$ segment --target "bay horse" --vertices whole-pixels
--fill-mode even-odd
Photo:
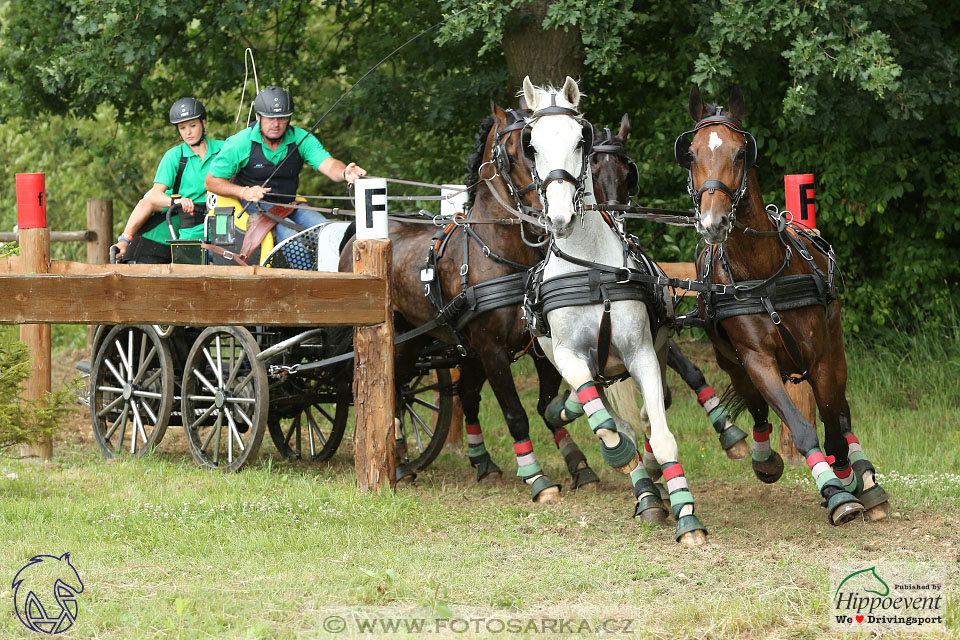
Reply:
[[[542,471],[530,441],[528,417],[517,392],[510,368],[515,356],[531,346],[520,303],[527,270],[542,260],[541,250],[523,240],[537,237],[535,232],[523,229],[508,207],[540,207],[535,191],[521,187],[533,181],[528,168],[520,159],[520,133],[524,123],[519,111],[506,111],[491,102],[492,113],[484,119],[477,137],[477,152],[470,160],[468,213],[438,232],[432,225],[391,222],[389,232],[393,247],[391,298],[397,321],[397,333],[427,324],[438,318],[438,307],[445,309],[443,323],[428,334],[461,349],[463,356],[458,391],[464,412],[470,463],[477,468],[477,481],[499,477],[501,472],[486,450],[479,418],[480,390],[488,379],[514,442],[519,476],[529,488],[534,501],[547,502],[558,499],[560,487]],[[600,481],[565,428],[545,420],[565,461],[575,489]],[[538,411],[542,417],[559,389],[561,378],[550,362],[541,356],[534,359],[540,385]],[[399,370],[412,361],[422,342],[413,340],[397,345],[395,361]],[[352,247],[348,246],[341,255],[340,270],[350,270]],[[466,291],[487,293],[462,296],[463,309],[449,310]],[[479,300],[493,300],[493,309]],[[431,270],[430,276],[424,282],[424,272]]]
[[[678,444],[668,428],[665,415],[662,376],[669,330],[665,323],[670,301],[664,289],[630,279],[635,274],[652,275],[657,267],[641,252],[628,246],[619,226],[597,213],[586,213],[583,207],[594,199],[589,157],[592,148],[593,128],[578,112],[580,93],[576,82],[568,76],[561,89],[535,87],[527,76],[523,82],[523,95],[532,112],[522,135],[523,153],[530,163],[550,239],[546,258],[530,278],[527,296],[539,344],[571,387],[600,442],[604,461],[622,473],[630,474],[637,500],[634,516],[648,509],[662,511],[663,507],[659,492],[640,463],[635,435],[630,425],[616,419],[596,381],[629,374],[640,387],[651,424],[650,444],[667,482],[673,514],[677,519],[676,539],[684,545],[700,545],[706,541],[706,530],[694,514],[694,501],[678,458]]]
[[[743,94],[737,85],[731,90],[727,110],[704,101],[696,84],[690,92],[688,110],[696,126],[676,139],[675,154],[678,164],[688,170],[688,189],[695,207],[697,228],[707,246],[697,259],[698,279],[717,285],[715,292],[699,295],[698,310],[713,345],[718,363],[730,376],[733,387],[755,420],[752,463],[755,473],[764,483],[776,482],[782,473],[783,461],[768,445],[772,428],[767,419],[769,406],[790,429],[795,446],[805,457],[833,525],[841,525],[863,516],[867,521],[884,519],[889,513],[888,495],[875,480],[875,470],[852,431],[849,406],[845,394],[847,375],[841,323],[841,301],[834,280],[837,268],[832,248],[822,238],[789,221],[785,215],[765,207],[754,167],[757,155],[756,140],[742,125],[745,112]],[[820,447],[816,427],[808,422],[791,400],[782,382],[809,379],[824,426],[824,451]]]
[[[631,130],[628,114],[623,114],[617,134],[607,128],[602,130],[594,126],[594,140],[590,160],[594,197],[599,204],[628,205],[639,184],[639,175],[637,166],[627,153],[626,140]],[[747,435],[733,423],[729,411],[707,382],[703,373],[692,361],[688,359],[671,336],[668,345],[667,365],[673,369],[696,395],[699,403],[717,434],[720,445],[730,459],[737,460],[744,459],[751,453],[749,445],[745,442]],[[617,392],[622,388],[619,384],[611,387],[608,395],[626,421],[646,425],[648,421],[645,413],[636,409],[635,393]],[[645,437],[643,459],[649,475],[655,480],[660,477],[660,470],[648,441]],[[670,389],[664,381],[665,406],[668,410],[672,401]],[[635,390],[635,385],[623,385],[626,389]]]

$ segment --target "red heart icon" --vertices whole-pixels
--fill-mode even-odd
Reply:
[[[862,615],[856,615],[855,617],[857,622],[860,623],[862,623],[864,619],[864,616]]]

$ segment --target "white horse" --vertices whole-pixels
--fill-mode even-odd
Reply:
[[[706,531],[694,514],[693,498],[678,460],[678,446],[666,423],[662,378],[669,332],[661,326],[655,343],[648,305],[641,299],[618,299],[631,287],[610,280],[623,267],[637,272],[639,264],[624,251],[621,235],[597,212],[583,212],[583,203],[593,204],[592,179],[586,156],[590,151],[591,126],[577,111],[580,95],[576,82],[568,76],[561,90],[535,87],[527,76],[523,84],[523,95],[533,112],[523,136],[525,154],[532,163],[534,177],[544,208],[545,223],[553,238],[542,273],[542,300],[550,300],[549,280],[566,285],[566,293],[575,290],[587,296],[586,278],[605,278],[604,285],[591,287],[607,300],[576,300],[574,306],[545,307],[550,336],[537,339],[564,379],[569,383],[601,442],[604,458],[610,465],[631,476],[638,501],[634,516],[662,520],[663,504],[638,455],[636,438],[631,427],[610,410],[595,379],[629,373],[641,389],[650,425],[649,443],[667,481],[673,513],[677,520],[677,540],[690,546],[705,543]],[[574,419],[581,410],[571,396],[567,401],[563,419]],[[649,289],[648,299],[658,295],[667,298],[665,291]],[[615,290],[622,295],[606,295]]]

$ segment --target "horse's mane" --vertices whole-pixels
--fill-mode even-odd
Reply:
[[[480,168],[483,163],[484,152],[487,138],[494,125],[494,118],[491,113],[484,118],[476,135],[475,144],[475,153],[468,157],[466,166],[467,170],[466,184],[469,186],[467,201],[464,208],[468,209],[472,207],[476,196],[476,192],[480,181]]]

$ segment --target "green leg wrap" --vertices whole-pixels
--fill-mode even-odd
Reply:
[[[618,444],[612,448],[608,448],[605,444],[601,443],[601,449],[604,460],[612,467],[621,467],[628,464],[637,457],[637,449],[630,440],[621,434]]]
[[[688,504],[693,505],[694,501],[692,494],[689,490],[682,489],[670,493],[671,510],[675,519],[679,519],[679,514],[683,506]]]
[[[733,424],[732,423],[729,427],[721,431],[719,435],[719,440],[723,450],[727,450],[747,438],[747,434]]]
[[[702,530],[706,535],[707,531],[702,523],[697,519],[695,515],[691,514],[678,519],[675,539],[679,541],[682,536],[687,533],[693,531]]]
[[[482,455],[474,457],[475,456],[470,456],[471,465],[477,469],[477,480],[478,482],[490,475],[494,473],[502,474],[502,472],[498,465],[494,462],[492,460],[488,452],[484,451]]]
[[[545,475],[540,475],[531,485],[531,492],[532,500],[536,500],[537,496],[547,488],[554,487],[560,488],[560,485],[553,482],[550,478]]]
[[[730,414],[723,404],[721,404],[714,408],[708,415],[715,430],[719,435],[722,431]]]
[[[584,415],[584,411],[582,406],[578,399],[567,390],[564,402],[564,410],[569,422],[575,420],[575,419]]]
[[[564,455],[564,459],[568,470],[573,480],[573,491],[585,485],[599,482],[599,479],[595,472],[590,468],[584,455],[578,448],[574,448],[569,454]]]
[[[862,491],[855,495],[867,510],[889,501],[889,496],[879,484],[876,484],[869,489]]]

